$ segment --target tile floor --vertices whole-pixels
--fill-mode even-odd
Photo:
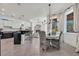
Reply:
[[[33,49],[32,46],[32,41],[30,40],[25,40],[25,43],[20,45],[14,45],[13,40],[13,38],[9,38],[11,39],[2,39],[1,42],[1,56],[37,56],[35,55],[34,55],[32,49]],[[54,49],[56,48],[51,48],[45,53],[41,54],[41,56],[79,56],[79,53],[75,53],[75,48],[71,46],[67,45],[69,44],[62,43],[61,46],[60,50]]]

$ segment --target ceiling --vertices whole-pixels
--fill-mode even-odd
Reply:
[[[46,16],[49,14],[49,10],[48,3],[5,3],[1,4],[0,2],[0,15],[11,17],[19,19],[28,20],[32,19],[33,18],[39,17]],[[74,4],[72,3],[52,3],[51,6],[51,14],[57,14],[64,11],[66,9],[72,5]]]

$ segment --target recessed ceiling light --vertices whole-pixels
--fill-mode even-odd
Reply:
[[[5,11],[4,7],[3,9],[2,7],[1,11]]]

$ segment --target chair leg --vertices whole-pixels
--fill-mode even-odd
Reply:
[[[60,49],[60,42],[58,42],[58,46],[57,49]]]
[[[42,47],[42,51],[45,52],[48,50],[43,48]]]

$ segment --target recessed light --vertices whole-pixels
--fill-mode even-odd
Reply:
[[[2,7],[1,11],[5,11],[4,7],[3,9]]]

